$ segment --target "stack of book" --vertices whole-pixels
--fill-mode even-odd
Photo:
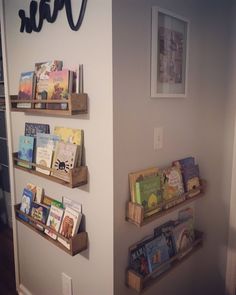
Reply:
[[[20,211],[32,217],[35,222],[29,220],[26,216],[22,214],[18,214],[18,217],[22,219],[26,222],[28,222],[39,230],[44,232],[53,239],[58,241],[68,249],[70,250],[70,243],[56,235],[59,233],[68,240],[75,236],[78,233],[82,218],[82,208],[81,204],[77,202],[66,197],[62,197],[62,202],[43,195],[43,189],[34,185],[30,183],[26,185],[23,192],[21,205],[20,206]],[[46,229],[39,223],[36,222],[38,221],[50,228]]]

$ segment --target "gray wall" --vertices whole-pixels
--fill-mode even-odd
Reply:
[[[157,294],[169,295],[182,294],[209,294],[220,295],[224,294],[224,285],[226,264],[230,191],[230,169],[232,158],[232,139],[228,143],[228,158],[224,159],[225,145],[226,110],[228,91],[229,24],[231,5],[231,1],[168,0],[150,1],[114,0],[113,5],[113,56],[114,92],[114,177],[115,266],[115,294],[120,295],[135,294],[125,286],[125,269],[128,263],[128,247],[152,232],[155,227],[170,219],[176,218],[177,212],[155,221],[139,229],[125,221],[125,209],[126,203],[129,199],[128,178],[129,172],[152,166],[164,167],[169,165],[174,160],[191,155],[195,157],[200,166],[201,176],[207,180],[208,184],[207,192],[204,199],[196,201],[192,206],[195,210],[196,227],[206,233],[204,247],[171,273],[144,293],[148,295]],[[190,20],[188,88],[189,90],[187,98],[164,98],[158,99],[150,98],[150,59],[151,27],[151,8],[152,4],[167,9]],[[153,128],[163,125],[164,131],[164,148],[156,152],[153,148]]]

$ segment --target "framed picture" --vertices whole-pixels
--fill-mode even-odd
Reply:
[[[152,9],[152,33],[151,56],[151,97],[185,97],[187,90],[187,75],[188,53],[188,43],[189,21],[168,11],[155,6]]]

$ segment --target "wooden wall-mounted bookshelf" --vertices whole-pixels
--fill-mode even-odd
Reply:
[[[202,247],[203,243],[203,233],[199,231],[195,230],[195,240],[192,245],[183,251],[180,252],[164,263],[163,263],[152,273],[144,277],[136,272],[132,269],[128,269],[126,275],[126,283],[129,288],[131,288],[140,293],[158,281],[165,276],[188,258],[196,251]],[[134,247],[133,245],[132,248]]]
[[[188,192],[168,202],[163,202],[159,205],[158,209],[159,211],[153,214],[151,214],[155,209],[153,211],[153,209],[149,212],[144,212],[144,207],[141,205],[136,203],[130,202],[127,203],[126,219],[127,221],[140,227],[151,222],[176,210],[177,209],[181,208],[181,207],[190,203],[200,198],[204,195],[206,187],[206,182],[205,180],[201,180],[200,185],[201,186]],[[189,197],[189,194],[193,193],[199,190],[200,188],[200,193],[192,197]],[[169,205],[167,204],[171,202],[176,202],[175,206],[171,206],[167,209],[163,209]]]
[[[36,220],[30,216],[20,211],[20,208],[21,204],[17,204],[14,206],[15,210],[15,216],[17,220],[26,226],[30,229],[38,234],[56,246],[70,255],[73,256],[87,249],[88,245],[88,239],[87,232],[81,232],[76,235],[70,239],[68,239],[44,224]],[[37,224],[43,227],[43,230],[48,229],[64,240],[70,244],[70,250],[65,247],[59,242],[56,240],[54,240],[42,231],[36,227]],[[25,221],[19,217],[19,214],[24,216],[27,217],[31,224]]]
[[[65,116],[69,116],[81,114],[86,114],[88,111],[88,98],[87,94],[83,93],[79,94],[74,93],[70,95],[68,99],[60,100],[40,100],[36,99],[30,100],[19,100],[17,95],[11,95],[11,111],[18,112],[31,113],[39,115],[46,115]],[[63,110],[52,109],[42,108],[34,108],[35,104],[39,104],[37,103],[41,103],[45,105],[49,103],[52,104],[58,104],[62,103],[67,105],[67,109]],[[34,106],[31,108],[17,108],[17,103],[30,103]]]
[[[68,182],[58,178],[51,175],[47,175],[43,173],[36,171],[35,168],[37,167],[44,170],[52,172],[55,170],[51,168],[50,168],[20,159],[18,157],[18,153],[13,153],[13,159],[14,167],[20,170],[39,176],[68,187],[72,188],[79,187],[83,185],[87,184],[88,178],[88,170],[87,166],[82,166],[75,168],[69,170],[69,173],[70,181]],[[17,164],[20,163],[26,164],[32,166],[32,169],[26,168],[19,165]]]

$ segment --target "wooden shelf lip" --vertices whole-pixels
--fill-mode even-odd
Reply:
[[[88,241],[87,232],[81,232],[79,233],[75,236],[70,239],[68,239],[63,236],[49,227],[39,221],[36,220],[30,216],[21,211],[20,212],[20,208],[21,204],[17,204],[14,206],[15,210],[15,216],[17,220],[44,238],[49,241],[56,246],[72,256],[73,256],[87,249]],[[70,244],[70,250],[65,247],[59,242],[58,241],[51,238],[42,231],[36,227],[37,224],[43,227],[43,230],[48,229],[54,233],[59,237],[66,241]],[[25,221],[19,217],[19,214],[24,216],[27,217],[31,224]]]
[[[191,190],[190,192],[186,193],[181,196],[176,198],[177,201],[180,197],[182,201],[173,206],[167,209],[162,209],[157,212],[153,214],[150,214],[150,216],[145,216],[144,209],[142,205],[136,203],[130,202],[127,203],[127,209],[126,220],[131,223],[134,224],[139,227],[143,226],[151,222],[176,210],[177,209],[182,207],[198,199],[203,197],[205,191],[206,185],[206,181],[202,179],[201,181],[201,185],[195,190]],[[189,193],[193,193],[194,191],[198,191],[200,188],[200,193],[192,197],[189,197]],[[167,204],[170,202],[164,202],[159,206],[162,208]],[[173,201],[172,199],[171,202]]]
[[[40,115],[52,115],[65,116],[69,116],[88,113],[88,97],[86,93],[76,94],[77,93],[72,93],[69,97],[68,99],[58,100],[39,100],[35,99],[27,100],[19,100],[17,95],[11,95],[11,111],[18,112],[31,113]],[[59,109],[35,108],[17,108],[17,103],[30,103],[33,105],[40,103],[46,104],[50,103],[51,104],[61,104],[59,103],[67,104],[67,109],[65,110]]]
[[[47,175],[38,171],[34,170],[37,167],[41,169],[43,169],[47,171],[54,171],[54,169],[50,168],[20,159],[18,157],[18,153],[13,153],[13,160],[14,166],[15,168],[41,177],[60,184],[71,188],[79,187],[83,185],[87,184],[88,174],[88,170],[87,166],[82,166],[75,168],[74,168],[69,171],[70,175],[70,181],[68,182],[58,178],[51,175]],[[23,167],[17,164],[19,162],[32,166],[34,169]]]
[[[140,293],[145,290],[150,286],[160,280],[176,267],[179,265],[192,255],[193,253],[201,248],[203,244],[203,233],[197,230],[195,230],[195,236],[196,238],[192,245],[183,251],[180,252],[164,263],[159,266],[154,272],[144,277],[132,269],[127,269],[126,283],[128,287],[133,289]],[[157,274],[161,272],[159,275]],[[155,276],[156,273],[156,278]]]

